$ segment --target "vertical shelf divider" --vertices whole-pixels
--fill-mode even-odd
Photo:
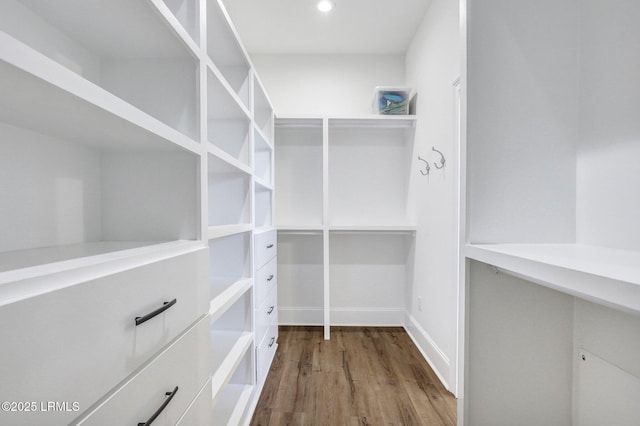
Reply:
[[[330,276],[329,253],[329,233],[328,224],[330,223],[329,214],[329,133],[328,118],[324,116],[323,121],[323,211],[323,269],[324,287],[323,291],[324,323],[324,340],[330,340]]]

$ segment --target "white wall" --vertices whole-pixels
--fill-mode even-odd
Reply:
[[[581,65],[580,140],[578,146],[577,177],[577,242],[585,244],[592,244],[631,250],[640,250],[640,228],[638,224],[640,173],[638,162],[640,155],[640,121],[637,116],[640,105],[640,81],[637,76],[640,65],[640,51],[634,43],[640,38],[640,26],[636,23],[640,13],[640,2],[620,0],[610,1],[586,0],[581,3]]]
[[[416,258],[413,284],[405,299],[410,312],[406,323],[409,331],[440,377],[451,390],[455,392],[457,298],[456,267],[456,175],[454,116],[454,81],[459,77],[459,21],[457,0],[435,0],[428,11],[405,56],[347,56],[255,55],[252,60],[278,115],[370,114],[373,88],[378,85],[408,85],[418,90],[417,109],[419,117],[416,133],[416,147],[413,158],[419,155],[430,160],[432,164],[431,176],[427,179],[419,173],[417,160],[413,162],[412,179],[412,194],[415,203],[418,229],[415,248]],[[431,149],[432,145],[442,151],[447,159],[445,170],[436,170],[432,163],[440,159]],[[422,311],[417,310],[417,296],[422,298]]]
[[[456,332],[457,310],[456,273],[456,234],[457,216],[456,212],[457,156],[454,116],[455,103],[453,82],[459,77],[460,68],[459,55],[459,9],[457,0],[434,0],[411,44],[406,56],[407,84],[418,91],[417,110],[418,120],[412,176],[416,203],[418,232],[416,233],[414,283],[407,300],[407,305],[413,318],[409,330],[428,357],[442,380],[446,382],[450,390],[455,391]],[[431,161],[430,177],[422,176],[417,168],[424,164],[416,159],[418,155]],[[445,169],[436,169],[433,163],[439,161],[440,156],[432,151],[432,147],[442,151],[446,159]],[[418,309],[418,296],[422,301],[422,310]]]
[[[281,116],[298,115],[346,115],[367,114],[371,112],[371,103],[375,86],[385,86],[404,85],[404,63],[403,56],[397,55],[254,55],[252,60],[277,114]]]

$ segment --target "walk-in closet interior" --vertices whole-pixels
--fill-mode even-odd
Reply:
[[[1,0],[0,11],[0,424],[9,426],[64,425],[214,425],[333,424],[636,426],[640,424],[640,131],[640,2],[633,0],[323,0]],[[280,404],[277,398],[290,398],[297,376],[330,367],[312,351],[324,351],[352,381],[345,404],[331,416],[289,412],[271,416],[261,404]],[[403,405],[377,411],[380,418],[357,411],[367,396],[354,397],[354,392],[384,392],[367,374],[395,372],[404,388],[388,401],[406,397],[416,404],[445,404],[452,415],[403,413]],[[385,92],[403,93],[407,106],[385,115],[378,96]],[[357,351],[372,351],[356,372],[347,367]],[[391,367],[367,366],[376,356]],[[309,354],[295,339],[307,339]],[[328,379],[326,389],[341,387]]]

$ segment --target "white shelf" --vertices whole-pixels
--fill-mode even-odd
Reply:
[[[208,229],[208,239],[213,239],[226,237],[251,231],[253,227],[251,224],[233,224],[229,225],[209,226]]]
[[[571,244],[467,244],[466,257],[495,266],[517,276],[563,292],[593,301],[609,305],[636,313],[640,313],[640,253],[608,248]]]
[[[196,79],[197,61],[193,52],[162,17],[157,8],[147,2],[130,2],[125,0],[82,2],[63,0],[53,3],[40,0],[15,1],[7,0],[0,3],[0,14],[12,17],[2,22],[3,38],[14,36],[38,52],[84,81],[79,87],[86,85],[89,81],[135,106],[191,138],[197,136]]]
[[[253,341],[253,334],[249,332],[237,333],[226,333],[212,332],[211,341],[213,351],[220,351],[217,344],[226,344],[228,348],[226,354],[215,370],[212,376],[212,400],[215,405],[218,398],[238,367],[251,346]]]
[[[249,79],[250,64],[247,53],[239,40],[237,33],[222,2],[218,0],[207,0],[207,52],[215,66],[221,73],[245,106],[249,106]]]
[[[305,225],[287,224],[277,225],[278,232],[291,233],[308,232],[316,234],[319,234],[323,232],[325,228],[323,225],[313,225],[309,226]]]
[[[229,383],[221,393],[217,402],[214,407],[214,416],[217,424],[232,425],[239,425],[247,408],[256,386],[245,384],[233,384]]]
[[[211,321],[214,322],[243,295],[252,287],[253,281],[249,278],[243,278],[234,282],[233,280],[213,279],[211,281],[211,297],[209,313],[211,318]],[[231,284],[227,283],[231,280]]]
[[[416,231],[416,225],[329,225],[328,230],[334,232],[388,232],[411,233]]]
[[[376,115],[364,115],[362,116],[333,116],[328,117],[330,127],[339,128],[410,128],[414,128],[417,121],[416,116],[412,116],[406,115],[402,116]]]
[[[0,31],[0,44],[6,47],[0,50],[0,73],[3,77],[0,81],[2,121],[67,140],[111,151],[172,150],[183,148],[195,153],[199,152],[199,144],[173,128],[128,103],[27,46]]]
[[[130,268],[137,264],[143,264],[197,250],[202,248],[202,243],[194,241],[145,242],[102,241],[0,253],[0,305],[63,288],[95,278]]]

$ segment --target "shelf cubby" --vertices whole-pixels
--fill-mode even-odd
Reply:
[[[251,378],[254,370],[252,353],[250,349],[253,343],[252,322],[252,308],[251,291],[245,291],[224,313],[212,321],[211,330],[212,384],[214,406],[229,384],[253,384]]]
[[[27,51],[37,51],[72,73],[85,79],[193,139],[197,139],[197,61],[194,54],[166,22],[151,3],[120,0],[111,1],[81,2],[66,0],[51,2],[36,0],[17,1],[8,0],[1,3],[0,10],[0,28],[10,36],[24,43],[21,48]],[[77,87],[80,91],[85,90],[86,82]],[[49,66],[43,71],[54,74]]]
[[[259,79],[254,74],[254,90],[253,117],[255,122],[264,138],[269,142],[266,143],[272,142],[273,134],[274,116],[274,112],[270,102]]]
[[[206,4],[207,10],[207,50],[208,56],[241,101],[247,109],[250,105],[249,99],[250,93],[250,63],[246,53],[229,18],[228,14],[221,1],[217,0],[207,0]]]
[[[413,239],[410,234],[390,232],[355,232],[331,231],[329,239],[329,248],[330,316],[332,325],[348,325],[352,326],[363,325],[398,326],[403,324],[408,279],[413,263]]]
[[[312,119],[278,120],[276,127],[275,160],[275,181],[277,218],[278,226],[306,226],[323,225],[323,122],[322,118]]]
[[[226,310],[223,314],[213,321],[211,326],[212,344],[212,355],[213,371],[215,372],[220,366],[224,364],[225,360],[238,346],[244,347],[245,341],[251,334],[252,309],[251,292],[247,290],[241,297]]]
[[[251,122],[247,109],[239,104],[236,98],[228,90],[224,83],[209,68],[207,82],[208,140],[211,144],[245,165],[250,165],[250,146]]]
[[[170,10],[194,42],[198,45],[200,44],[200,15],[199,0],[161,0]]]
[[[229,225],[247,224],[251,224],[250,199],[250,188],[251,176],[244,171],[209,153],[208,158],[208,200],[209,204],[208,213],[208,223],[209,227],[213,227]]]
[[[278,231],[278,314],[280,324],[289,325],[324,325],[324,270],[323,237],[322,231]]]
[[[255,212],[254,223],[256,228],[272,227],[273,223],[272,219],[273,203],[273,192],[271,188],[262,185],[256,182],[255,187]]]
[[[210,296],[213,301],[220,295],[239,282],[244,282],[251,277],[250,263],[251,256],[250,232],[245,232],[209,240],[210,266]]]
[[[273,150],[272,146],[265,138],[262,132],[261,132],[254,128],[254,174],[256,178],[268,185],[273,185]]]
[[[77,139],[76,129],[71,129],[64,136],[64,129],[47,129],[43,123],[39,126],[58,136],[37,132],[7,123],[0,123],[4,153],[0,160],[0,167],[4,182],[20,182],[20,185],[0,185],[0,195],[12,209],[0,209],[0,219],[5,230],[0,246],[3,271],[35,266],[144,246],[168,241],[197,239],[197,185],[199,168],[197,155],[159,138],[154,139],[148,135],[137,145],[133,140],[130,146],[117,140],[110,144],[111,129],[99,127],[91,129],[95,137],[91,140]],[[134,137],[140,130],[133,128],[128,136]]]
[[[410,161],[413,147],[414,119],[396,120],[368,119],[329,119],[328,136],[329,224],[334,225],[389,225],[406,224],[410,221],[407,209],[408,200]]]

